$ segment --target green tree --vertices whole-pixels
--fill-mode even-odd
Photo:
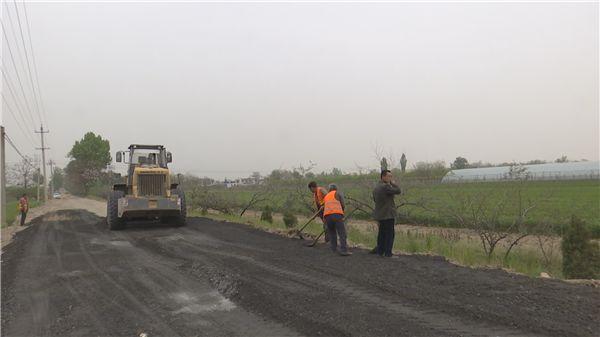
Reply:
[[[413,170],[406,173],[412,177],[429,178],[440,178],[444,176],[448,171],[443,161],[437,161],[433,162],[418,162],[413,165]]]
[[[384,157],[383,156],[380,162],[380,167],[381,171],[388,170],[388,163],[386,158]]]
[[[283,216],[283,220],[286,227],[290,228],[296,226],[298,222],[297,218],[291,211],[287,210],[284,214]]]
[[[271,207],[268,205],[266,206],[265,206],[261,214],[261,218],[259,218],[263,221],[266,221],[270,223],[272,223],[273,222],[272,211]]]
[[[112,160],[110,153],[110,146],[109,141],[104,139],[99,135],[97,135],[92,132],[87,132],[81,140],[76,141],[68,155],[72,159],[65,168],[67,184],[66,184],[71,192],[77,194],[87,194],[90,188],[98,182],[101,176],[101,172]]]
[[[591,279],[600,277],[600,249],[597,242],[592,242],[592,235],[590,230],[586,227],[584,222],[575,216],[573,216],[569,227],[563,237],[561,248],[563,256],[563,273],[566,278]]]
[[[343,175],[343,171],[341,169],[334,167],[331,172],[331,175],[334,176],[339,176]]]
[[[455,160],[451,165],[451,168],[454,169],[464,169],[469,167],[469,164],[467,159],[459,156]]]
[[[402,173],[404,173],[406,169],[407,161],[407,159],[404,153],[403,152],[400,161],[401,169]]]
[[[104,139],[99,135],[97,135],[92,132],[89,132],[84,135],[83,139],[76,141],[68,155],[71,158],[85,164],[85,167],[100,170],[104,169],[112,160],[110,153],[110,145],[109,141]]]
[[[400,168],[402,171],[402,173],[406,172],[406,164],[408,161],[406,160],[406,156],[403,152],[402,157],[400,157]]]
[[[568,156],[562,155],[561,157],[556,159],[555,162],[558,163],[565,163],[569,161],[567,157]]]
[[[57,167],[53,169],[53,174],[51,179],[51,183],[54,187],[57,190],[63,187],[64,185],[64,173],[62,169]]]

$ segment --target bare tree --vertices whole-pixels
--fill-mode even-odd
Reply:
[[[500,191],[497,194],[488,189],[472,192],[461,186],[456,186],[454,191],[450,192],[449,202],[443,211],[444,215],[449,216],[462,226],[473,230],[479,235],[483,250],[490,260],[498,246],[504,240],[508,241],[508,248],[504,255],[505,261],[514,247],[524,238],[530,234],[525,225],[525,221],[529,213],[535,206],[530,200],[526,202],[522,196],[521,182],[506,189],[495,187],[493,191]]]
[[[293,170],[298,172],[303,177],[307,176],[305,175],[307,174],[313,170],[316,165],[316,163],[309,161],[308,165],[305,166],[301,164],[297,167],[294,167]]]
[[[10,172],[11,178],[17,185],[23,186],[25,189],[29,187],[33,180],[34,173],[36,172],[37,168],[32,165],[32,159],[26,156],[22,160],[15,164],[10,168]]]
[[[543,259],[542,263],[545,268],[549,268],[560,250],[560,238],[557,238],[556,234],[561,232],[561,226],[557,223],[557,219],[560,219],[560,214],[556,209],[549,217],[537,223],[532,227],[531,232],[540,251]]]
[[[510,243],[506,252],[504,256],[504,260],[506,261],[512,249],[524,238],[530,235],[530,231],[525,225],[525,221],[530,211],[537,206],[530,201],[525,202],[523,199],[521,184],[521,181],[515,191],[516,195],[516,215],[513,219],[511,226],[506,231],[519,233],[512,238],[509,236],[508,238],[510,239]]]
[[[256,206],[256,205],[268,200],[268,196],[271,192],[270,188],[267,187],[261,188],[253,192],[253,193],[250,200],[243,206],[242,205],[242,209],[240,213],[240,217],[244,215],[247,210]]]
[[[514,180],[526,180],[530,178],[530,175],[527,169],[524,165],[517,163],[512,163],[509,167],[509,171],[505,174],[505,178],[507,179]]]
[[[372,148],[373,153],[374,157],[381,168],[383,169],[385,163],[386,169],[393,169],[398,167],[399,163],[392,149],[387,150],[387,155],[385,154],[386,150],[384,147],[377,143],[375,143]]]
[[[306,175],[312,171],[316,165],[313,161],[309,161],[308,165],[304,166],[302,164],[294,168],[294,172],[300,173],[294,177],[291,185],[291,189],[284,203],[285,207],[289,208],[293,205],[299,205],[303,213],[314,213],[314,201],[309,192],[307,186],[307,182]]]

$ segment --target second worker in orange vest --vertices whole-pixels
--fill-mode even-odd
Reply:
[[[329,184],[329,193],[323,198],[324,206],[324,217],[330,241],[330,247],[334,253],[337,251],[337,240],[339,236],[339,254],[343,256],[351,255],[347,248],[347,239],[344,221],[344,211],[345,207],[343,195],[342,193],[337,191],[337,186],[334,184]]]
[[[323,200],[326,194],[328,193],[326,189],[322,187],[317,185],[316,181],[311,181],[308,185],[308,187],[313,194],[315,205],[318,212],[318,216],[321,220],[323,224],[323,229],[325,233],[325,242],[329,242],[329,237],[323,213],[324,202]]]

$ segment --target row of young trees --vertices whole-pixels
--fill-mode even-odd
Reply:
[[[556,256],[555,241],[549,239],[556,233],[563,233],[566,242],[575,242],[569,245],[563,245],[565,260],[565,276],[570,277],[587,277],[600,273],[597,268],[592,268],[589,261],[597,261],[600,267],[598,248],[586,233],[581,234],[580,220],[573,220],[570,226],[559,225],[554,221],[531,222],[530,214],[545,201],[542,197],[526,197],[526,175],[522,174],[517,165],[513,171],[514,179],[510,184],[499,184],[490,189],[471,189],[457,185],[447,191],[448,195],[442,198],[420,194],[413,194],[409,185],[408,192],[399,197],[397,205],[399,211],[408,206],[425,210],[447,219],[451,219],[457,226],[470,229],[479,236],[481,248],[488,258],[501,255],[506,262],[516,247],[527,238],[537,242],[545,263],[548,267]],[[310,164],[290,170],[276,170],[266,177],[260,179],[262,185],[239,187],[233,189],[209,187],[196,184],[185,183],[191,205],[206,212],[210,209],[229,214],[244,215],[249,209],[275,211],[282,213],[294,223],[288,213],[303,214],[307,215],[314,211],[313,201],[306,187],[309,180],[315,179],[322,182],[343,180],[343,176],[319,175],[310,174],[314,165]],[[364,174],[351,176],[352,189],[346,189],[342,186],[348,207],[346,216],[349,220],[356,217],[369,218],[374,208],[371,192],[378,176],[374,174]],[[438,165],[430,163],[421,167],[425,172],[433,172]],[[571,235],[574,231],[580,234]],[[567,247],[576,247],[574,250]]]

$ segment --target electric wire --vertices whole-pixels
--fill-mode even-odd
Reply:
[[[17,0],[13,0],[15,11],[17,18],[18,25],[24,52],[25,56],[28,73],[34,100],[35,107],[41,124],[43,123],[43,119],[40,111],[34,82],[27,50],[21,22],[18,7],[16,1]]]

